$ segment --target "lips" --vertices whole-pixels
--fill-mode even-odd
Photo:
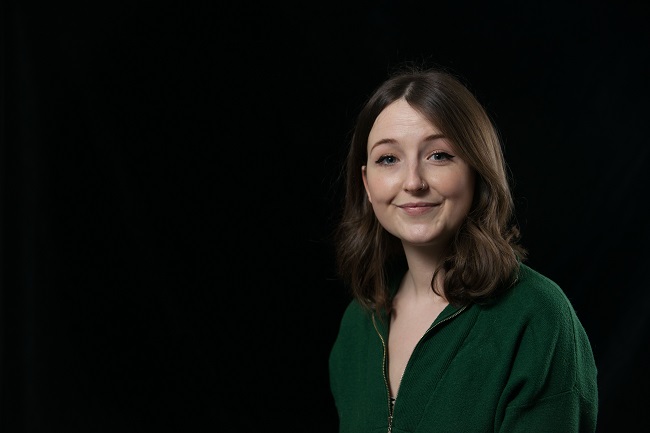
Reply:
[[[409,215],[416,216],[425,214],[440,205],[436,203],[417,202],[419,203],[406,203],[398,206],[398,208],[402,209],[405,213]]]

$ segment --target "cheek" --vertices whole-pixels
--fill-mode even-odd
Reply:
[[[464,210],[468,211],[471,206],[473,199],[475,184],[473,175],[464,175],[447,184],[447,198],[453,198],[463,205]]]
[[[370,201],[381,201],[391,196],[393,190],[393,186],[394,182],[392,182],[390,177],[378,175],[371,173],[366,179],[366,189],[369,196],[372,200]]]

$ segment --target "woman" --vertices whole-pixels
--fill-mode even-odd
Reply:
[[[340,433],[383,432],[595,432],[597,413],[596,368],[589,340],[567,297],[554,282],[524,264],[527,253],[521,245],[499,136],[483,108],[467,88],[451,74],[443,71],[408,69],[388,78],[371,96],[358,116],[346,162],[344,208],[336,233],[338,269],[354,298],[345,312],[329,360],[331,388],[339,417]]]

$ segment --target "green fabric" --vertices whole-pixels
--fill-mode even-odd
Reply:
[[[589,340],[570,302],[562,290],[551,280],[522,263],[518,283],[497,302],[489,306],[472,305],[460,310],[448,305],[436,320],[434,326],[418,343],[405,370],[394,407],[392,433],[415,432],[439,433],[502,432],[550,433],[595,432],[598,405],[597,386],[597,371]],[[329,364],[331,389],[338,412],[340,433],[388,432],[389,419],[389,396],[384,371],[385,354],[383,341],[387,342],[387,327],[379,319],[364,311],[356,301],[352,301],[344,313],[337,338],[330,353]]]

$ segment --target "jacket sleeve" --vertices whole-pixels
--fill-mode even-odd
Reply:
[[[521,331],[518,348],[507,384],[501,397],[504,410],[502,422],[497,419],[495,431],[506,433],[524,432],[529,433],[592,433],[596,431],[598,403],[597,390],[597,371],[591,347],[585,331],[568,301],[543,308],[543,314],[531,313],[527,324]]]

